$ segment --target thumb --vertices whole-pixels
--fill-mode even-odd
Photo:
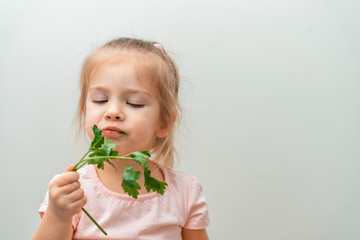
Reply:
[[[69,172],[73,170],[71,169],[73,169],[75,165],[74,164],[70,164],[72,165],[69,165],[65,171],[65,172]]]

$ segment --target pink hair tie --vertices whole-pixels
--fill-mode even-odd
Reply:
[[[160,45],[162,44],[156,43],[152,44],[157,48],[161,50],[163,50],[162,46]]]

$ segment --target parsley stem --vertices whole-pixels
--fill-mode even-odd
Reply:
[[[85,162],[84,160],[81,165],[78,166],[78,169],[82,168],[83,166],[87,164],[86,160]]]
[[[80,163],[84,162],[84,158],[92,151],[90,150],[88,150],[88,151],[81,159],[73,168],[72,171],[76,171],[81,167],[77,167],[81,164]]]
[[[86,164],[87,163],[85,158],[91,151],[90,149],[81,159],[73,168],[72,171],[76,171]],[[106,231],[99,225],[96,221],[85,209],[86,208],[82,208],[82,210],[90,219],[103,233],[105,235],[107,235]]]
[[[105,235],[107,235],[107,233],[96,221],[85,209],[86,208],[82,208],[83,211],[92,221],[104,234]]]
[[[86,161],[84,160],[97,159],[102,159],[106,158],[111,159],[118,159],[122,160],[125,159],[136,160],[134,161],[138,160],[136,158],[128,157],[124,157],[108,156],[97,156],[93,157],[89,157],[83,160]]]

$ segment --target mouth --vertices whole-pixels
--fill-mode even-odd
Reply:
[[[110,127],[106,127],[102,129],[102,133],[104,136],[113,137],[123,135],[128,135],[125,132],[118,128],[113,126],[108,126]]]

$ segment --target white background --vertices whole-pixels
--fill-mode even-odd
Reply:
[[[69,164],[77,162],[86,144],[78,145],[74,143],[70,128],[79,95],[78,80],[81,63],[89,52],[109,40],[119,36],[137,37],[161,42],[179,64],[182,80],[181,99],[184,109],[180,142],[181,160],[178,168],[199,178],[206,194],[210,210],[211,222],[208,232],[211,239],[282,240],[360,240],[360,125],[360,2],[356,0],[303,0],[181,1],[126,1],[116,0],[94,1],[85,0],[61,1],[25,1],[1,0],[0,5],[0,91],[1,137],[0,148],[1,170],[0,239],[31,239],[40,221],[37,211],[52,176],[64,170]]]

